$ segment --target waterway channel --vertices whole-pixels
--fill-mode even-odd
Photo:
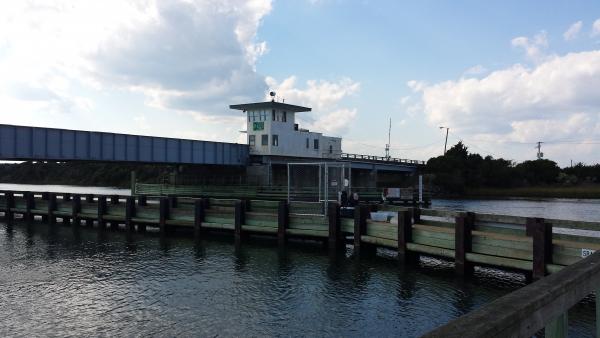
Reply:
[[[318,243],[292,242],[285,251],[279,251],[274,240],[255,238],[236,249],[231,238],[215,236],[197,243],[183,235],[161,239],[153,232],[128,238],[124,233],[82,228],[75,232],[69,227],[53,227],[40,223],[29,225],[17,222],[12,227],[0,222],[0,336],[35,337],[58,336],[203,336],[207,337],[272,336],[340,337],[361,336],[382,337],[395,336],[414,337],[525,285],[521,274],[478,268],[474,278],[465,281],[453,276],[453,263],[422,257],[419,267],[401,268],[397,265],[391,252],[381,251],[376,258],[353,259],[351,247],[342,255],[332,256]],[[453,201],[435,200],[433,206],[474,211],[589,220],[599,220],[600,201],[551,200],[537,201]],[[594,303],[587,298],[569,312],[571,337],[592,337],[594,330]],[[95,188],[77,188],[56,186],[49,190],[60,191],[109,193],[109,189],[100,191]],[[22,190],[45,190],[26,187]],[[0,185],[0,189],[15,189]]]

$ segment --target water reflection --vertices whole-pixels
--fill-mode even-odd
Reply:
[[[477,268],[475,279],[465,281],[454,277],[452,265],[441,261],[422,258],[421,267],[400,269],[396,261],[390,258],[370,257],[355,259],[350,251],[330,253],[318,244],[291,242],[284,248],[279,248],[275,240],[248,240],[235,247],[234,240],[209,237],[199,241],[176,236],[163,237],[153,233],[141,235],[82,227],[78,228],[56,225],[16,223],[12,228],[2,223],[0,233],[0,265],[6,273],[0,274],[0,304],[4,312],[0,335],[5,336],[90,335],[129,336],[417,336],[436,326],[482,305],[524,284],[518,275]],[[573,336],[593,327],[593,301],[574,308],[569,317],[575,325]]]

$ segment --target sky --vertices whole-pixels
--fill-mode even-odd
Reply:
[[[244,115],[227,107],[231,104],[264,101],[271,90],[284,102],[312,107],[312,112],[299,114],[301,126],[343,139],[343,152],[383,156],[391,117],[391,156],[423,160],[443,154],[445,131],[439,127],[449,127],[449,146],[462,140],[472,152],[518,161],[536,159],[536,142],[542,142],[543,156],[565,166],[580,162],[589,164],[600,163],[600,1],[484,1],[300,0],[106,0],[102,1],[72,0],[20,1],[0,0],[0,123],[246,143]]]

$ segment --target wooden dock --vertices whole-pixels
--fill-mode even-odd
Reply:
[[[330,248],[344,248],[348,243],[352,244],[356,253],[372,252],[377,248],[385,248],[397,251],[400,262],[409,262],[422,254],[454,261],[457,275],[470,275],[474,266],[488,266],[521,271],[534,280],[573,264],[600,248],[600,222],[588,222],[520,217],[507,215],[464,213],[445,210],[425,209],[373,204],[364,204],[354,210],[354,217],[340,217],[340,206],[330,203],[328,216],[309,214],[313,207],[310,203],[288,203],[284,201],[174,197],[82,195],[63,193],[0,191],[0,212],[8,222],[18,217],[30,222],[36,218],[54,225],[58,222],[75,227],[82,226],[118,229],[142,232],[149,227],[158,229],[162,235],[178,229],[190,229],[198,239],[210,231],[219,231],[231,234],[238,241],[250,235],[273,236],[283,245],[290,238],[310,238],[327,242]],[[370,211],[386,211],[395,216],[392,222],[381,222],[370,219]]]

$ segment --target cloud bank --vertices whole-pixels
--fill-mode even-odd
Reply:
[[[255,72],[255,61],[268,49],[265,41],[257,41],[256,34],[261,21],[271,10],[271,0],[183,1],[136,0],[132,1],[109,0],[100,2],[54,0],[41,2],[37,1],[1,2],[0,10],[0,86],[5,94],[0,94],[0,103],[19,109],[27,108],[46,113],[51,112],[61,113],[89,108],[76,86],[96,89],[121,89],[142,94],[150,105],[165,109],[211,115],[226,114],[228,100],[244,101],[261,96],[266,88],[264,77]]]
[[[428,85],[414,81],[408,83],[409,87],[421,95],[419,104],[428,122],[433,126],[449,126],[455,133],[468,136],[484,142],[524,142],[591,139],[600,133],[600,97],[596,88],[600,88],[600,51],[588,51],[551,57],[543,62],[531,67],[518,64],[505,69],[494,71],[481,78],[462,78]],[[569,148],[562,149],[562,156],[568,156]]]

